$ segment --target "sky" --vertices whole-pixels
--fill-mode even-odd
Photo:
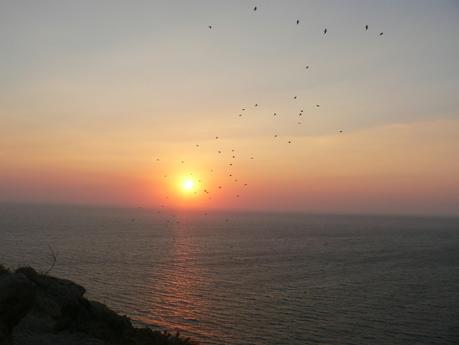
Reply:
[[[459,215],[459,2],[414,0],[398,1],[126,1],[0,1],[0,202],[44,202],[157,207],[348,213]],[[183,185],[188,178],[195,184],[189,191]]]

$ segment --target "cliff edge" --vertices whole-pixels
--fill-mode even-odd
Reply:
[[[196,345],[196,342],[165,332],[154,331],[148,328],[135,328],[128,317],[119,315],[101,303],[84,298],[85,288],[71,281],[37,273],[33,268],[27,267],[20,268],[12,272],[0,265],[0,345],[91,345]]]

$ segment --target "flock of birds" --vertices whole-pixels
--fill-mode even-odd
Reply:
[[[219,148],[214,151],[219,155],[221,155],[225,152],[229,152],[230,156],[225,158],[230,158],[228,163],[229,170],[225,171],[226,176],[228,177],[229,181],[242,187],[247,187],[249,183],[241,183],[232,170],[234,160],[238,158],[236,151],[234,148],[225,151]],[[217,184],[215,190],[213,191],[205,187],[204,183],[199,179],[193,181],[195,184],[193,193],[196,195],[201,194],[209,199],[212,199],[212,194],[221,191],[223,188],[223,184]],[[166,224],[176,223],[180,223],[177,214],[166,212],[170,216],[166,220]],[[161,209],[170,209],[168,204],[169,196],[165,194],[163,202],[160,206],[160,209],[155,212],[162,213]],[[244,118],[244,114],[249,110],[247,107],[243,107],[237,114],[237,118],[241,119]],[[300,109],[298,113],[298,125],[302,125],[302,121],[300,121],[304,113],[304,109]],[[233,194],[234,198],[238,198],[241,196],[241,192]],[[324,27],[323,32],[324,37],[328,33],[328,29]],[[259,108],[261,104],[254,103],[253,108]],[[363,30],[368,31],[369,29],[369,25],[365,25]],[[254,6],[252,11],[257,11],[259,10],[258,6]],[[182,167],[185,165],[185,161],[181,159],[180,163]],[[287,144],[291,144],[294,142],[290,139],[286,141]],[[279,138],[279,133],[273,134],[274,138]],[[214,169],[210,169],[209,172],[213,175],[215,173]],[[214,29],[214,25],[208,25],[208,29]],[[300,25],[300,20],[296,19],[296,25]],[[320,104],[315,104],[314,108],[320,108]],[[169,174],[163,174],[163,178],[168,178]],[[273,116],[277,117],[279,114],[274,111]],[[379,32],[378,36],[383,36],[384,32]],[[195,148],[200,148],[200,144],[195,144]],[[309,70],[310,66],[306,64],[305,69]],[[156,158],[157,163],[161,162],[160,158]],[[298,96],[293,96],[293,100],[297,100]],[[215,136],[215,140],[219,140],[220,136]],[[193,178],[193,173],[189,173],[189,177]],[[337,133],[344,133],[341,128]],[[253,161],[254,156],[247,156]],[[208,216],[208,212],[204,212],[204,216]],[[226,217],[225,222],[230,221]]]

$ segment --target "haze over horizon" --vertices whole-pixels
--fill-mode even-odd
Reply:
[[[459,214],[459,44],[459,2],[437,1],[399,1],[291,1],[287,2],[265,1],[171,1],[101,2],[82,1],[0,2],[0,202],[80,203],[85,204],[216,209],[268,210],[335,213]],[[182,190],[182,181],[192,175],[198,191],[197,195]]]

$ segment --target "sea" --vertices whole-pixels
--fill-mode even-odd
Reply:
[[[293,344],[459,344],[459,218],[440,217],[322,215],[234,212],[215,212],[112,208],[71,206],[0,204],[0,263],[13,268],[30,265],[44,272],[51,268],[53,252],[56,257],[56,263],[50,274],[75,281],[87,288],[87,297],[104,303],[119,313],[127,315],[138,325],[179,332],[204,344]]]

